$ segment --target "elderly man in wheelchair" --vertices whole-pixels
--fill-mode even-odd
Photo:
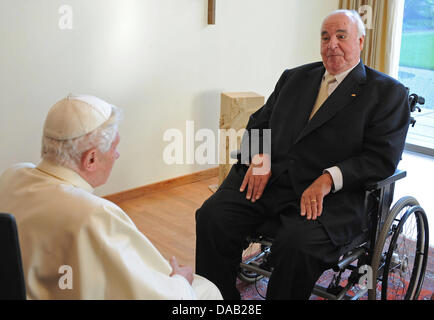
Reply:
[[[306,298],[311,293],[323,298],[335,300],[348,299],[356,300],[367,295],[369,299],[417,299],[421,290],[426,269],[428,255],[429,237],[427,216],[415,198],[408,196],[399,199],[390,209],[393,199],[395,182],[407,176],[405,171],[397,170],[392,175],[383,180],[366,182],[363,186],[363,212],[367,219],[360,233],[350,239],[351,241],[328,252],[330,259],[320,269],[332,268],[335,273],[327,287],[316,285],[312,288],[296,288],[295,292],[303,292],[304,296],[294,296],[290,298]],[[272,253],[285,254],[274,249],[273,244],[285,215],[280,214],[268,219],[245,238],[243,256],[238,269],[238,278],[244,282],[254,283],[264,277],[270,278],[274,270]],[[321,216],[322,206],[318,206],[317,212],[301,208],[300,216],[312,221]],[[424,104],[423,98],[413,94],[408,97],[410,111],[420,110],[417,104]],[[237,165],[243,164],[241,152],[238,150],[230,155],[239,161]],[[293,230],[292,241],[303,239],[303,234],[298,234]],[[268,174],[263,165],[256,168],[259,175]],[[245,175],[239,191],[245,191],[248,175]],[[259,200],[247,192],[247,199],[253,203]],[[285,258],[297,260],[297,256],[288,254]],[[410,123],[413,127],[416,121],[411,116]],[[320,244],[324,244],[320,238],[315,238]],[[271,293],[268,287],[267,299]],[[224,251],[231,251],[227,247]],[[282,285],[288,287],[289,283]],[[304,233],[308,229],[302,229]]]
[[[361,283],[364,290],[370,290],[370,298],[376,297],[377,287],[381,286],[381,298],[387,297],[387,289],[395,285],[403,298],[414,299],[419,293],[426,265],[428,238],[427,222],[423,210],[414,198],[403,198],[389,211],[395,182],[406,174],[395,171],[402,154],[410,121],[410,112],[415,106],[412,101],[409,109],[408,90],[396,80],[364,65],[360,58],[365,36],[364,24],[356,11],[338,10],[327,16],[321,25],[321,62],[311,63],[284,71],[265,105],[250,116],[241,145],[240,161],[234,165],[220,187],[196,212],[196,272],[214,282],[225,299],[239,299],[240,295],[235,285],[246,237],[261,231],[255,241],[266,240],[259,255],[242,262],[240,276],[245,279],[255,279],[261,275],[270,276],[267,289],[267,299],[308,299],[312,292],[331,298],[341,299],[352,284]],[[314,286],[317,280],[328,268],[334,268],[338,273],[331,285],[326,290]],[[347,285],[341,290],[339,280],[345,268],[354,269]]]
[[[377,287],[381,287],[381,297],[386,298],[388,289],[395,285],[403,298],[414,299],[419,293],[426,265],[428,238],[427,222],[423,210],[413,198],[403,198],[389,211],[393,195],[394,182],[404,176],[404,172],[395,172],[403,150],[410,121],[410,114],[408,90],[396,80],[364,65],[360,58],[365,36],[364,25],[356,11],[339,10],[326,17],[321,26],[321,62],[312,63],[284,71],[264,106],[251,115],[241,145],[240,161],[234,165],[220,187],[196,212],[196,272],[214,282],[219,288],[225,299],[240,299],[240,294],[236,288],[236,282],[246,238],[260,231],[259,238],[268,242],[261,245],[262,251],[257,259],[249,259],[241,264],[241,278],[254,279],[261,275],[270,276],[266,295],[267,299],[308,299],[312,292],[331,298],[341,299],[352,284],[361,283],[364,290],[369,290],[371,299],[377,296]],[[338,273],[331,285],[325,289],[315,287],[317,280],[326,269],[334,268]],[[354,269],[347,285],[341,290],[339,280],[345,268]]]

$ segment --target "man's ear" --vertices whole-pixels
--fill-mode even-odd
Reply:
[[[95,148],[93,148],[83,153],[81,160],[81,164],[82,170],[92,172],[96,170],[97,153],[97,149]]]
[[[360,52],[361,50],[362,52],[364,45],[365,36],[361,36],[359,39]]]

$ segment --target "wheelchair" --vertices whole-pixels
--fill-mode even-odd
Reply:
[[[340,259],[332,268],[334,274],[328,286],[316,284],[311,293],[321,298],[332,300],[355,300],[366,297],[370,300],[385,300],[389,299],[398,300],[416,300],[420,294],[426,270],[429,251],[429,233],[427,217],[425,212],[416,199],[410,196],[406,196],[400,199],[392,206],[395,183],[406,176],[406,172],[397,170],[393,175],[381,181],[367,184],[364,189],[365,193],[365,211],[368,215],[369,221],[369,226],[367,230],[358,236],[348,245],[341,249],[342,254]],[[267,264],[272,251],[273,237],[279,225],[278,220],[270,220],[260,227],[254,234],[247,237],[246,242],[246,249],[239,267],[238,277],[242,282],[255,283],[263,277],[270,277],[273,269]],[[408,97],[411,111],[420,110],[417,104],[424,104],[424,99],[413,94]],[[230,156],[239,158],[239,152]],[[411,117],[411,125],[414,126],[415,120]]]

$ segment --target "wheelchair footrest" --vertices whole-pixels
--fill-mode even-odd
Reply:
[[[357,300],[363,296],[367,293],[367,289],[361,290],[360,290],[353,296],[348,295],[347,292],[351,287],[350,283],[349,285],[348,283],[346,287],[342,287],[340,292],[337,292],[336,294],[329,292],[329,290],[319,285],[315,285],[314,290],[313,288],[312,294],[314,294],[320,297],[330,300]]]
[[[272,270],[267,270],[261,267],[254,264],[250,264],[242,263],[241,262],[240,267],[246,270],[251,271],[269,278],[271,276]]]

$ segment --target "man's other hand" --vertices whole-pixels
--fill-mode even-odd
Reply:
[[[271,175],[271,160],[270,155],[266,154],[257,154],[252,158],[252,162],[249,167],[240,188],[240,192],[244,192],[245,188],[247,187],[246,199],[251,200],[252,204],[261,197]]]
[[[179,265],[175,257],[173,256],[169,261],[172,268],[172,273],[169,275],[172,276],[178,274],[182,276],[187,279],[187,280],[190,284],[191,285],[193,281],[193,272],[191,267]]]
[[[325,173],[318,178],[303,192],[300,203],[301,212],[301,216],[307,215],[308,220],[315,220],[322,214],[323,208],[323,198],[330,193],[333,185],[333,181],[331,176],[329,173]]]

